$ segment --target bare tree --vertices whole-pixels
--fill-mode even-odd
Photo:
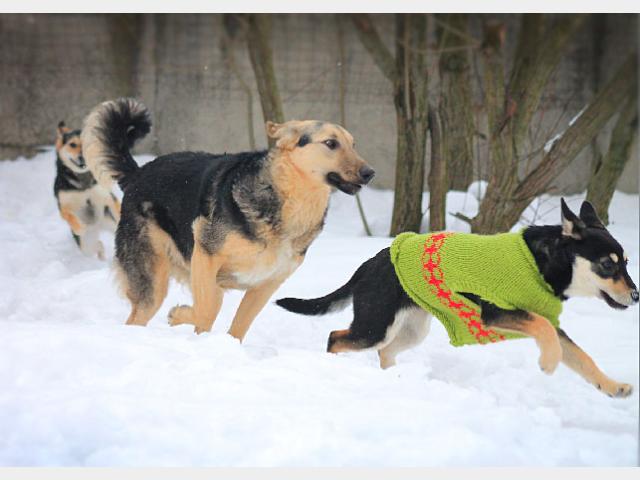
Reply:
[[[443,160],[449,172],[448,183],[450,189],[466,191],[473,180],[473,161],[474,157],[473,140],[475,133],[475,124],[472,103],[472,95],[469,58],[471,49],[480,45],[470,36],[468,14],[453,13],[455,14],[439,14],[434,16],[437,26],[436,31],[438,39],[440,84],[441,92],[439,110],[441,122]],[[429,181],[431,193],[432,181]]]
[[[421,14],[395,14],[395,58],[382,40],[369,14],[352,14],[350,17],[363,44],[380,70],[393,84],[394,105],[396,110],[397,136],[396,165],[394,203],[390,235],[395,235],[403,231],[419,231],[422,218],[422,199],[424,175],[424,166],[428,120],[426,50],[427,43],[426,26],[426,16]]]
[[[584,22],[586,15],[566,15],[552,23],[543,15],[523,15],[510,80],[506,80],[504,52],[506,26],[498,23],[486,25],[481,54],[484,68],[483,87],[488,121],[490,166],[487,190],[481,202],[477,216],[470,220],[472,231],[479,233],[491,233],[510,229],[518,220],[524,210],[535,197],[548,191],[551,183],[570,163],[604,126],[611,116],[619,109],[637,81],[637,60],[635,52],[629,57],[611,79],[594,97],[581,114],[542,157],[536,167],[521,178],[519,166],[534,148],[527,143],[529,129],[549,78],[568,46],[569,41]]]
[[[264,121],[272,121],[278,123],[284,122],[284,114],[274,71],[270,35],[270,14],[247,14],[247,44],[252,67],[254,72],[262,109]],[[268,137],[269,146],[274,145],[274,140]]]
[[[634,140],[638,138],[638,98],[636,85],[634,91],[626,101],[625,106],[621,111],[613,130],[608,150],[604,158],[598,160],[593,173],[590,179],[587,191],[587,198],[594,206],[603,223],[608,224],[608,209],[617,183],[631,155],[631,150]]]
[[[429,186],[429,231],[440,231],[446,229],[446,195],[448,190],[447,173],[448,168],[445,151],[443,126],[437,108],[429,107],[429,127],[431,142],[431,147],[430,168],[428,180]]]
[[[242,22],[237,14],[224,14],[222,19],[223,25],[223,32],[220,46],[223,59],[229,71],[233,74],[247,98],[247,129],[250,149],[255,150],[256,146],[253,122],[253,94],[249,85],[244,79],[240,69],[237,64],[234,51],[239,32],[242,27]]]

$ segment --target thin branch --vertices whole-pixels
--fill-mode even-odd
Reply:
[[[541,162],[522,182],[515,191],[518,197],[531,198],[537,196],[556,176],[560,174],[600,130],[609,119],[622,105],[630,91],[637,87],[638,81],[638,61],[635,51],[626,60],[606,86],[597,94],[582,114],[564,133],[545,156]]]
[[[466,32],[462,30],[458,29],[439,19],[436,15],[428,14],[434,21],[438,25],[464,40],[468,41],[473,47],[477,49],[481,46],[481,42]]]
[[[345,129],[347,125],[346,118],[345,98],[346,96],[346,73],[345,75],[346,59],[343,26],[340,19],[340,15],[336,15],[338,50],[338,62],[340,75],[339,86],[340,121]],[[356,202],[361,220],[367,236],[371,237],[372,233],[366,217],[359,193],[356,193]]]
[[[349,18],[352,20],[361,41],[364,46],[371,55],[374,61],[384,75],[391,81],[395,81],[397,73],[393,56],[382,40],[372,21],[371,17],[367,14],[348,14]]]
[[[458,219],[463,221],[468,224],[471,224],[473,220],[469,217],[465,215],[460,212],[449,212],[449,214]]]

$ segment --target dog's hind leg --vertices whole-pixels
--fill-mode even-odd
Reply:
[[[222,264],[222,258],[207,253],[197,240],[194,245],[194,250],[192,254],[190,267],[191,273],[191,288],[193,296],[193,306],[180,305],[173,308],[169,314],[169,322],[171,326],[183,324],[194,324],[194,331],[199,334],[206,331],[210,331],[222,305],[224,291],[216,283],[217,274]]]
[[[586,353],[571,340],[563,330],[558,329],[558,333],[563,352],[563,363],[580,375],[587,381],[606,394],[612,397],[627,397],[632,393],[633,389],[632,385],[617,382],[604,374],[597,366],[590,356]]]
[[[391,344],[402,329],[410,304],[408,298],[405,298],[394,272],[394,268],[390,261],[387,252],[385,256],[375,256],[369,269],[363,271],[363,276],[353,285],[353,307],[354,317],[349,329],[334,331],[330,334],[326,351],[333,353],[364,350],[374,348],[379,351]],[[395,355],[390,348],[382,353],[381,364],[384,368],[392,365],[395,360]]]
[[[163,246],[165,239],[157,227],[150,225],[146,220],[131,217],[119,224],[116,234],[116,263],[118,274],[118,279],[123,292],[131,302],[132,310],[126,324],[133,325],[145,326],[160,307],[168,291],[170,265],[170,261],[166,250]]]
[[[132,305],[132,311],[126,323],[128,325],[146,326],[149,321],[158,310],[167,294],[169,281],[169,260],[166,256],[155,256],[151,259],[147,259],[151,263],[147,271],[143,272],[138,272],[139,275],[131,276],[125,280],[126,285],[125,290]]]
[[[421,343],[429,332],[430,328],[430,314],[421,308],[413,307],[401,310],[396,315],[396,319],[394,323],[400,321],[402,324],[394,339],[383,348],[378,351],[381,368],[386,369],[396,364],[396,356],[400,353]],[[404,318],[398,320],[398,316],[403,316]]]

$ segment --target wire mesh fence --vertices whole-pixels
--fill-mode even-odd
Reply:
[[[137,95],[151,108],[154,122],[153,134],[140,147],[142,151],[162,153],[183,149],[230,151],[250,148],[248,129],[251,121],[258,146],[266,145],[259,99],[240,24],[225,30],[222,14],[140,14],[136,15],[68,14],[4,15],[0,16],[0,158],[10,158],[41,145],[53,143],[56,122],[64,118],[70,125],[79,126],[86,113],[99,101],[123,95]],[[392,87],[363,46],[346,16],[331,14],[278,14],[271,17],[271,35],[275,70],[286,118],[315,118],[339,122],[342,116],[358,142],[359,149],[378,171],[377,186],[392,187],[396,139]],[[594,43],[591,27],[583,30],[553,76],[540,107],[540,127],[545,138],[562,129],[588,100],[597,87],[596,76],[605,77],[637,43],[637,17],[616,15],[607,20],[604,48]],[[373,15],[374,22],[389,50],[393,54],[394,15]],[[518,16],[501,14],[498,18],[507,24],[507,47],[513,48],[517,36]],[[437,57],[433,55],[428,70],[437,102]],[[481,41],[481,28],[486,16],[473,16],[471,34]],[[481,92],[475,84],[478,118],[482,116]],[[576,166],[569,175],[581,184],[580,170]],[[247,87],[252,95],[252,113],[248,116]],[[592,154],[586,151],[578,160],[588,165]],[[232,54],[237,69],[229,68],[227,54]],[[430,38],[429,47],[435,49],[435,40]]]

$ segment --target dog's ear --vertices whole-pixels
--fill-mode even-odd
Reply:
[[[65,122],[61,120],[58,124],[57,127],[57,136],[61,138],[64,134],[65,133],[69,132],[70,130],[67,126],[66,128]]]
[[[584,222],[587,227],[595,228],[606,229],[603,223],[598,216],[592,204],[585,200],[582,204],[579,215],[581,220]]]
[[[266,127],[267,135],[271,138],[278,138],[277,132],[282,128],[283,124],[279,124],[271,121],[270,120],[266,122]]]
[[[266,128],[268,136],[277,140],[276,147],[283,149],[290,149],[295,146],[301,133],[298,127],[299,122],[291,121],[280,124],[268,121],[266,123]]]
[[[561,208],[562,230],[562,235],[571,237],[575,239],[579,239],[583,238],[583,234],[586,227],[585,223],[570,210],[563,198],[561,198]]]

